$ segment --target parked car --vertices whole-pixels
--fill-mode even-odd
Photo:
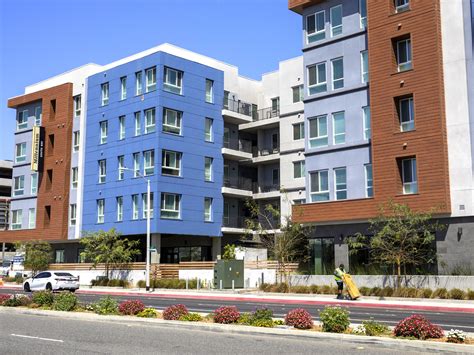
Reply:
[[[27,278],[23,283],[23,288],[25,292],[29,292],[33,291],[44,290],[56,291],[61,290],[68,290],[74,293],[79,287],[79,277],[76,277],[71,274],[66,272],[54,271],[45,271],[36,275],[36,276]]]

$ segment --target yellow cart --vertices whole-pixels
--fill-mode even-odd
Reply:
[[[352,300],[355,300],[360,297],[360,293],[359,290],[356,285],[352,279],[351,275],[346,273],[342,277],[342,279]]]

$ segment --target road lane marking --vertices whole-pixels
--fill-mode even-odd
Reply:
[[[23,338],[35,339],[45,341],[58,342],[62,343],[65,341],[58,339],[44,338],[40,337],[32,336],[17,334],[11,334],[11,336]]]

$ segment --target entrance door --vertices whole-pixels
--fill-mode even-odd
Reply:
[[[311,260],[311,270],[313,274],[318,275],[329,275],[333,273],[335,267],[334,248],[334,237],[326,237],[322,238],[316,238],[310,240]]]

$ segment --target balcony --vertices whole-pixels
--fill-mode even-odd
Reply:
[[[264,185],[260,185],[254,184],[253,189],[254,196],[253,194],[254,199],[260,199],[275,198],[280,197],[280,185],[278,184]]]
[[[234,100],[229,98],[224,98],[223,107],[223,111],[222,113],[226,121],[235,124],[240,124],[252,122],[256,106],[256,105],[238,100]]]
[[[252,116],[252,122],[246,123],[241,125],[238,129],[245,130],[255,130],[263,126],[266,128],[271,128],[279,126],[279,120],[280,112],[279,108],[269,107],[258,110],[255,110]]]
[[[236,139],[228,139],[224,138],[224,146],[222,149],[222,153],[226,159],[235,160],[239,161],[245,159],[252,159],[252,142],[248,140]]]
[[[254,182],[251,180],[253,179],[240,177],[237,179],[232,179],[224,178],[224,183],[222,189],[222,193],[227,196],[232,197],[242,198],[243,197],[247,198],[248,197],[252,197],[252,193]]]
[[[279,147],[275,146],[276,147],[266,147],[262,148],[259,150],[255,150],[253,153],[253,162],[256,163],[263,163],[272,162],[276,161],[280,159],[280,151]]]

